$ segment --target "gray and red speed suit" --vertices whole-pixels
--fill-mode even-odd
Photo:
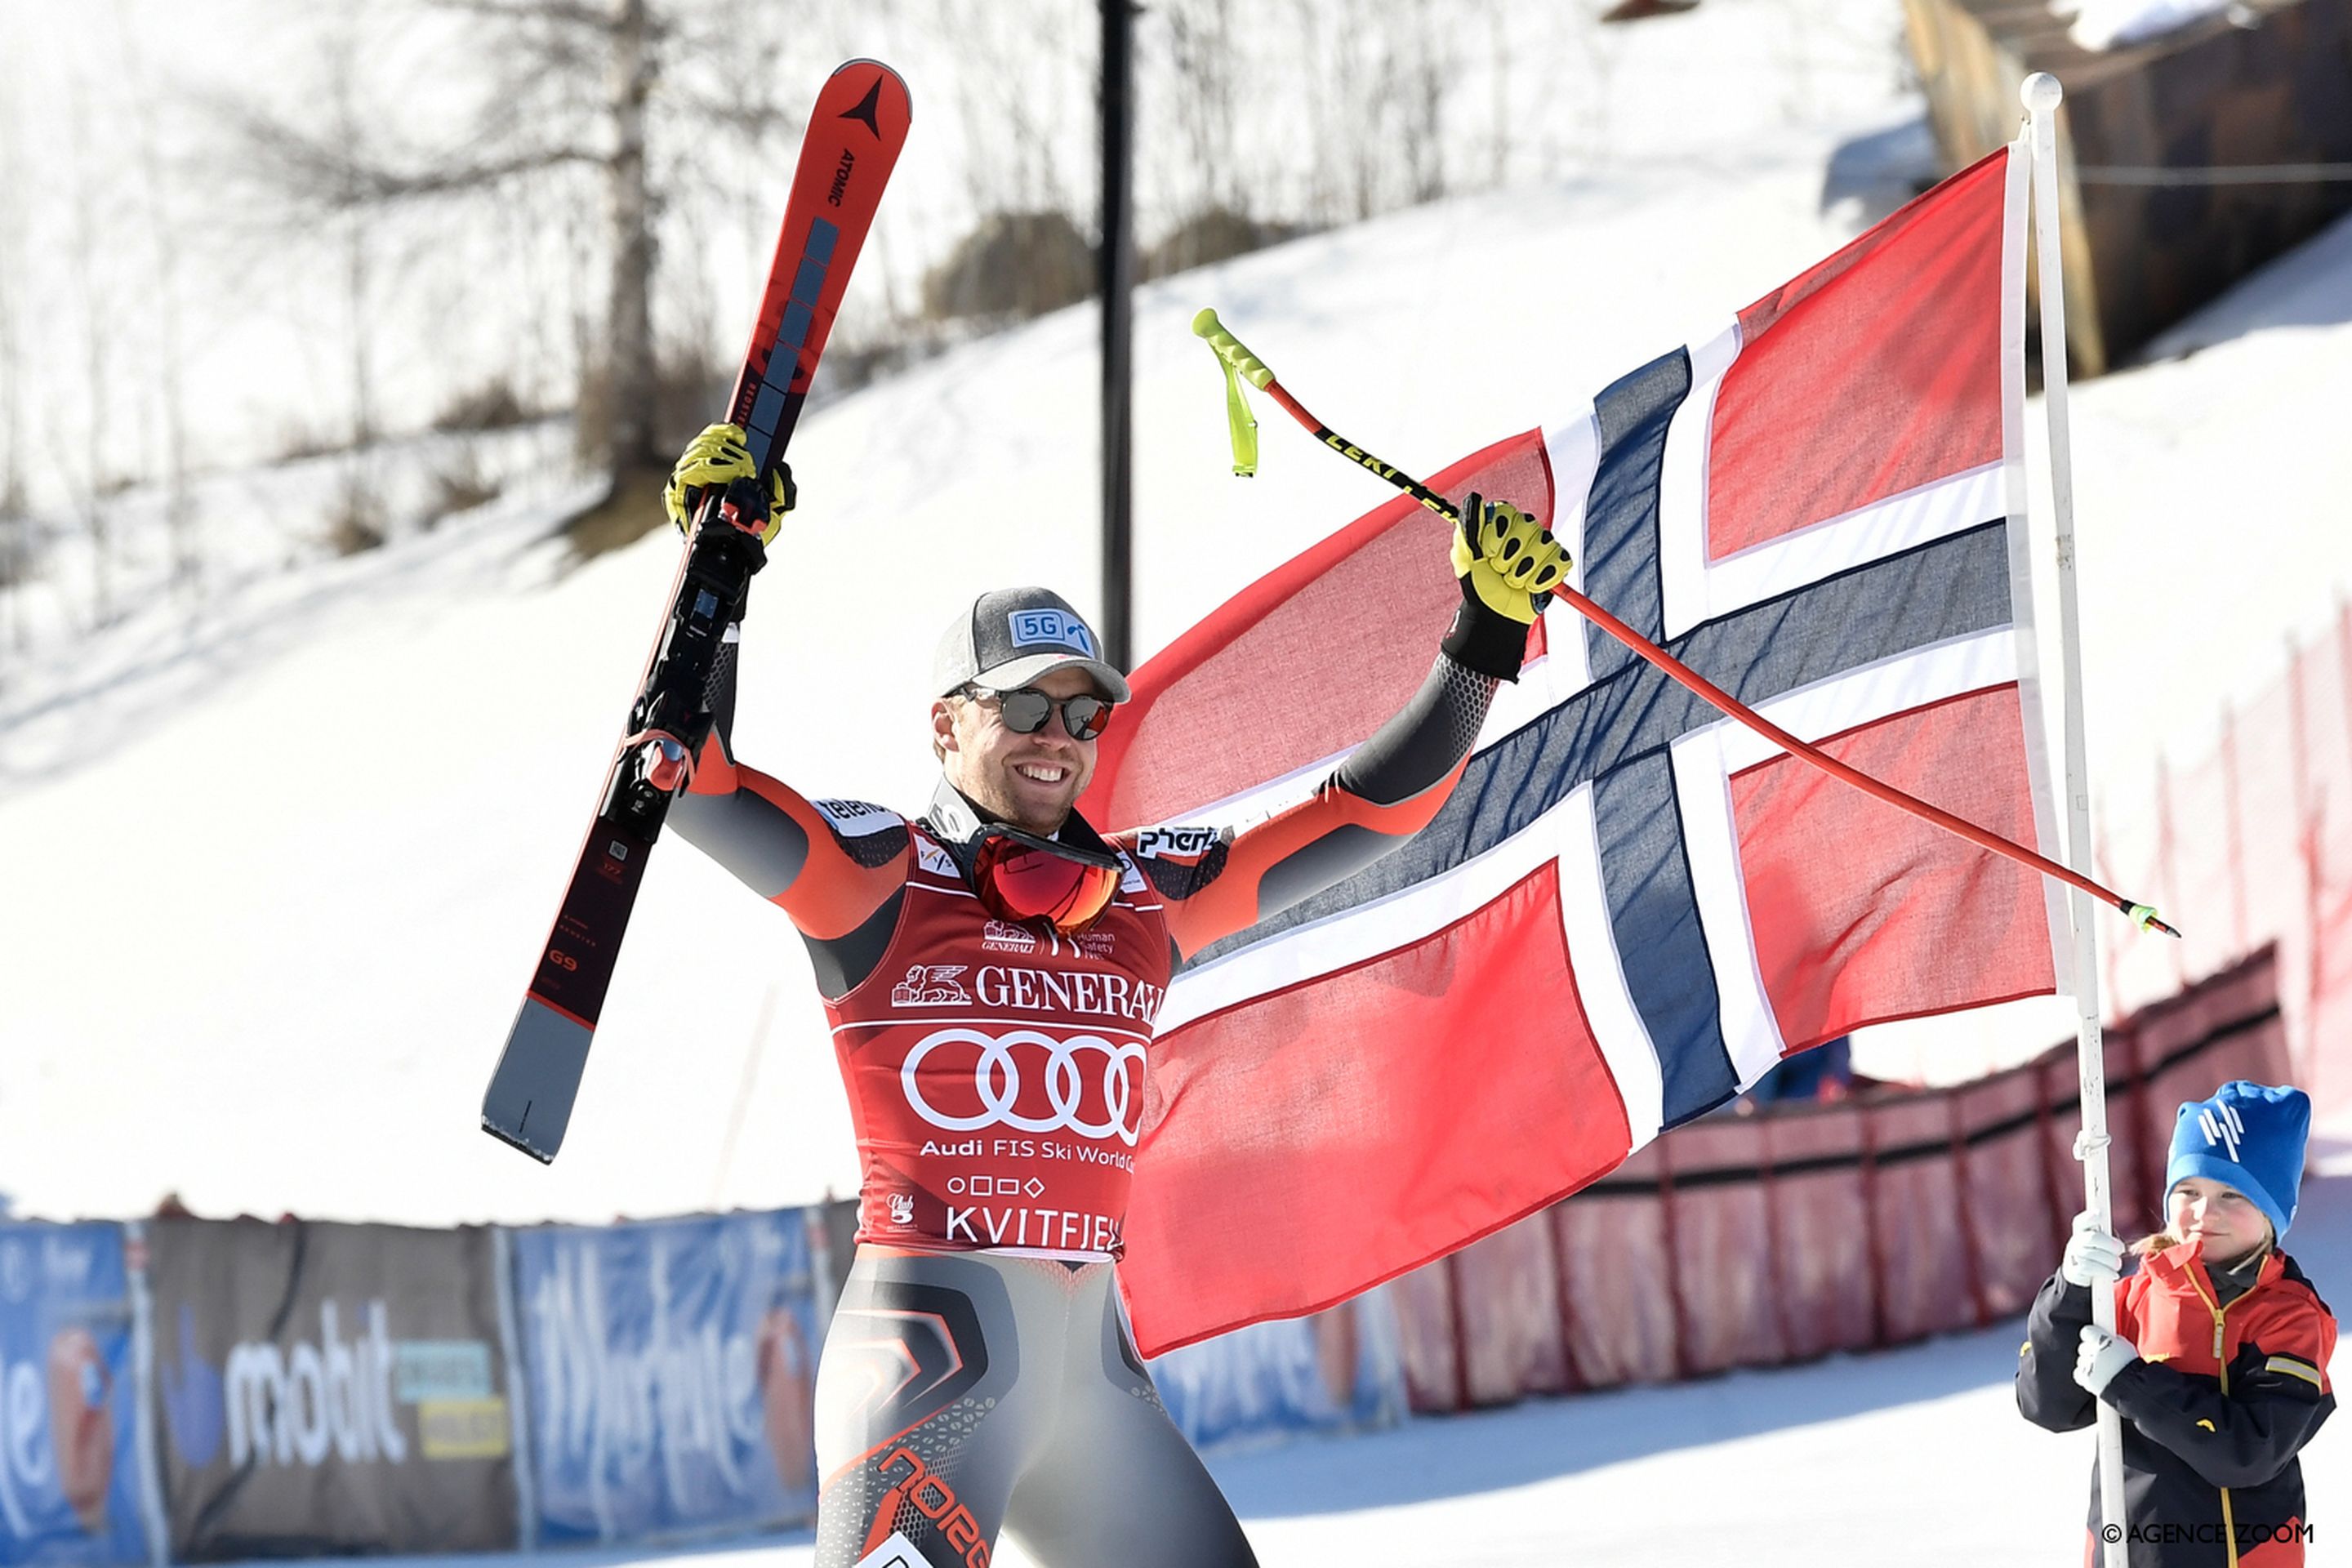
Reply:
[[[680,832],[790,916],[813,955],[850,1103],[862,1169],[859,1251],[825,1346],[817,1384],[818,1568],[983,1566],[1004,1529],[1048,1567],[1228,1568],[1255,1561],[1215,1486],[1168,1417],[1129,1337],[1112,1279],[1144,1103],[1153,1014],[1186,956],[1358,871],[1425,826],[1450,795],[1497,683],[1442,654],[1419,694],[1305,802],[1245,829],[1159,828],[1099,837],[1073,813],[1060,837],[1116,855],[1126,874],[1111,910],[1078,937],[992,919],[965,880],[966,847],[982,826],[970,803],[945,783],[921,820],[860,802],[811,799],[731,759],[727,740],[730,703],[671,820]]]

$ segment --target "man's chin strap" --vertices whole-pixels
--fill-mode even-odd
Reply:
[[[972,847],[983,828],[992,824],[1013,826],[972,801],[943,774],[920,824],[950,854],[969,885],[972,879],[971,861]],[[1073,807],[1050,837],[1076,847],[1110,856],[1117,853]]]
[[[950,853],[968,884],[972,881],[972,845],[983,826],[995,819],[970,800],[943,773],[936,787],[929,806],[919,822]]]

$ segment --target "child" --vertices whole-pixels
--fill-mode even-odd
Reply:
[[[2168,1231],[2137,1244],[2138,1270],[2118,1281],[2124,1246],[2079,1215],[2061,1268],[2035,1300],[2015,1382],[2021,1410],[2031,1422],[2058,1432],[2091,1426],[2103,1399],[2122,1415],[2125,1529],[2132,1565],[2289,1568],[2305,1562],[2300,1527],[2307,1521],[2298,1453],[2335,1407],[2326,1369],[2336,1336],[2334,1318],[2293,1260],[2276,1247],[2294,1215],[2310,1111],[2303,1091],[2237,1081],[2179,1109],[2167,1169]],[[2091,1290],[2113,1285],[2117,1332],[2091,1325]],[[2100,1497],[2095,1472],[2086,1563],[2102,1561]]]

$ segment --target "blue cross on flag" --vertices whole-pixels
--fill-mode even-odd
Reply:
[[[2065,910],[2038,877],[1788,757],[1555,603],[1535,631],[1522,679],[1502,689],[1451,798],[1428,828],[1360,875],[1192,957],[1161,1013],[1129,1227],[1128,1291],[1149,1352],[1256,1319],[1312,1310],[1460,1246],[1590,1183],[1661,1131],[1726,1102],[1790,1053],[1872,1024],[2053,991]],[[1633,370],[1563,423],[1489,447],[1432,481],[1455,499],[1473,489],[1529,507],[1570,545],[1583,592],[1747,705],[1859,769],[2046,855],[2055,840],[2038,709],[2021,456],[2024,157],[2003,151],[1952,178],[1699,341]],[[1097,821],[1239,823],[1301,798],[1420,684],[1454,595],[1440,519],[1402,497],[1246,590],[1134,677],[1135,700],[1106,740],[1087,812]],[[1237,735],[1214,714],[1264,710],[1279,692],[1281,733]],[[1357,676],[1307,693],[1287,649]]]

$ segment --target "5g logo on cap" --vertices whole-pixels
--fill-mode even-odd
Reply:
[[[1099,658],[1089,630],[1076,616],[1054,608],[1033,608],[1013,612],[1008,617],[1012,642],[1015,647],[1044,644],[1076,648],[1087,658]]]

